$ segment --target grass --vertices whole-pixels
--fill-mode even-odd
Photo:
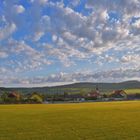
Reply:
[[[64,104],[42,105],[0,105],[0,140],[140,140],[140,102],[136,101],[128,101],[126,102],[117,102],[95,103],[69,104]]]
[[[124,91],[128,94],[140,94],[140,89],[127,89]]]

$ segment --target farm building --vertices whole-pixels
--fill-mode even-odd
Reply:
[[[127,99],[127,95],[125,91],[123,90],[115,90],[110,94],[110,98],[117,100],[123,100]]]
[[[8,94],[8,98],[18,100],[16,101],[20,100],[21,96],[20,94],[15,92],[12,92]]]
[[[91,91],[91,92],[87,94],[87,98],[90,99],[98,99],[102,98],[101,94],[98,88],[97,86],[95,91]]]

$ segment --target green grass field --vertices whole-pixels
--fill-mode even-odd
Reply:
[[[37,105],[0,105],[0,140],[140,140],[140,102],[136,101],[129,101],[125,102],[117,102],[95,103],[69,104]]]
[[[127,89],[124,91],[128,94],[140,94],[140,89]]]

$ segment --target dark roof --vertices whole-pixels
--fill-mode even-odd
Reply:
[[[117,94],[122,93],[126,94],[127,93],[123,90],[117,90],[113,91],[113,94]]]
[[[9,92],[8,97],[13,98],[17,97],[18,95],[14,92],[11,93],[10,94]]]
[[[90,97],[96,97],[100,95],[101,94],[97,91],[92,91],[87,95]]]
[[[125,91],[123,90],[115,90],[115,92],[114,90],[110,96],[112,97],[116,97],[119,98],[123,97],[127,95]]]

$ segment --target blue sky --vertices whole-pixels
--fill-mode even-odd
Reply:
[[[118,82],[128,80],[140,80],[140,40],[139,42],[140,34],[140,0],[71,0],[2,0],[0,3],[0,86],[45,86],[65,84],[75,82]]]

